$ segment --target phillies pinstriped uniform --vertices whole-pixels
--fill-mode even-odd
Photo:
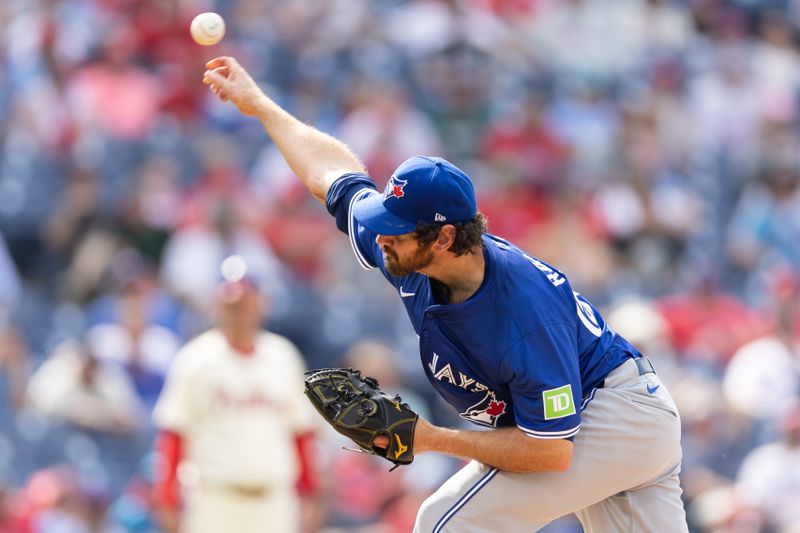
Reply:
[[[297,533],[302,530],[300,504],[296,481],[311,473],[302,445],[315,426],[316,417],[301,388],[306,362],[291,340],[260,328],[265,306],[260,290],[249,277],[221,282],[216,296],[217,308],[215,327],[190,340],[177,354],[170,368],[165,386],[153,412],[154,421],[162,433],[159,440],[159,470],[156,495],[164,495],[159,503],[174,509],[181,533]]]

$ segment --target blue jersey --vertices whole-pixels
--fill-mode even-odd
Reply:
[[[420,354],[425,373],[437,392],[467,420],[489,427],[516,426],[530,436],[541,438],[569,438],[578,432],[583,409],[609,372],[629,358],[642,355],[630,343],[609,329],[597,310],[570,286],[566,276],[555,268],[527,254],[509,242],[488,234],[483,237],[485,264],[484,280],[475,294],[462,303],[441,305],[435,301],[433,283],[427,276],[416,273],[400,277],[390,275],[383,264],[383,255],[374,234],[357,223],[351,214],[353,204],[370,195],[378,193],[372,180],[363,174],[347,174],[333,184],[327,195],[327,208],[336,218],[338,228],[348,234],[358,260],[365,269],[379,269],[400,295],[420,342]]]

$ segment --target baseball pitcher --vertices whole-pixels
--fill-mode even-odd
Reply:
[[[594,306],[572,287],[564,273],[486,231],[486,220],[477,209],[472,182],[462,170],[442,158],[415,156],[400,164],[380,193],[359,160],[343,143],[295,119],[264,94],[234,58],[222,57],[209,61],[203,81],[223,100],[232,101],[242,113],[258,118],[295,173],[336,219],[337,227],[347,234],[357,260],[367,270],[379,270],[401,297],[418,338],[422,367],[433,388],[464,418],[491,431],[469,431],[437,427],[422,418],[407,416],[402,420],[413,420],[414,434],[404,442],[400,433],[370,429],[368,439],[358,444],[388,458],[390,450],[403,450],[400,457],[434,451],[472,460],[420,506],[415,527],[416,532],[531,532],[561,516],[575,512],[587,532],[687,532],[678,477],[681,459],[679,414],[648,358],[608,327]],[[385,407],[370,385],[350,374],[312,384],[316,400],[350,409],[349,398]],[[364,416],[350,424],[367,425]]]

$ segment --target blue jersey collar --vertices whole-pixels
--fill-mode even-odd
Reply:
[[[502,255],[498,253],[494,241],[484,234],[483,239],[484,242],[483,251],[485,263],[484,278],[477,291],[469,298],[463,302],[456,304],[433,304],[426,308],[426,312],[434,313],[441,318],[449,317],[456,318],[460,318],[473,315],[479,313],[483,308],[482,303],[491,292],[491,286],[494,282],[498,268],[498,264],[502,259]],[[433,289],[430,278],[426,281],[429,284],[430,294],[433,295]]]

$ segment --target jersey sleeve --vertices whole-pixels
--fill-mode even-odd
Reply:
[[[506,354],[503,363],[503,371],[506,375],[513,401],[517,426],[527,435],[534,438],[557,439],[573,437],[579,430],[581,422],[580,413],[580,402],[582,390],[577,350],[574,337],[574,326],[566,324],[543,327],[527,335]]]
[[[165,382],[160,395],[154,407],[152,417],[155,424],[159,429],[182,433],[186,432],[192,424],[192,385],[194,372],[190,354],[185,347],[176,356],[169,368]]]
[[[295,345],[287,339],[283,350],[284,362],[286,366],[286,372],[285,379],[292,387],[287,398],[288,417],[294,433],[298,435],[314,431],[317,427],[317,423],[320,419],[313,407],[304,394],[304,375],[306,368],[302,355]]]
[[[335,217],[338,229],[349,236],[350,242],[359,264],[366,270],[371,270],[378,267],[383,262],[379,247],[375,241],[376,234],[359,225],[352,215],[352,208],[355,203],[373,194],[379,194],[376,190],[374,181],[365,174],[357,173],[348,173],[341,177],[330,186],[326,198],[326,207],[330,214]]]

